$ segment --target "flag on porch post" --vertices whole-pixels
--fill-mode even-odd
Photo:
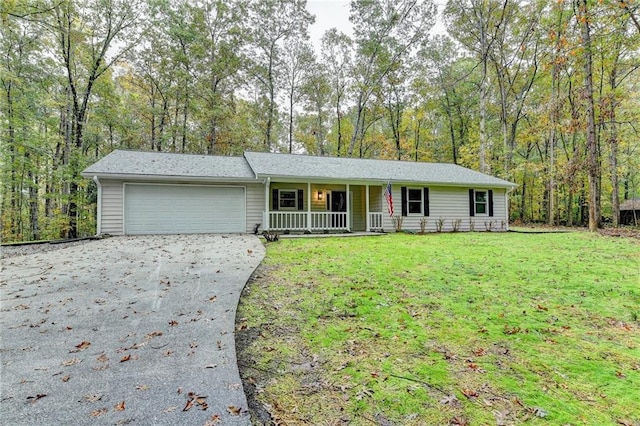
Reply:
[[[393,206],[392,191],[391,180],[389,180],[384,192],[384,195],[388,205],[388,212],[390,217],[393,217],[394,211]]]

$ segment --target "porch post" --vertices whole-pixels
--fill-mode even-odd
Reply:
[[[346,187],[346,210],[347,214],[346,218],[347,230],[349,232],[351,231],[350,214],[351,216],[350,201],[350,186],[347,182]]]
[[[270,177],[268,177],[265,182],[265,199],[264,208],[265,206],[263,221],[264,222],[263,229],[268,231],[269,229],[270,231],[270,222],[269,205],[270,183]]]
[[[366,231],[369,232],[371,231],[370,226],[370,219],[369,215],[370,211],[369,201],[370,203],[369,184],[366,184],[365,189],[365,203],[366,207],[365,209]]]
[[[308,182],[307,187],[308,200],[307,213],[307,230],[308,230],[310,234],[312,229],[311,212],[311,203],[312,201],[311,186],[310,182]]]

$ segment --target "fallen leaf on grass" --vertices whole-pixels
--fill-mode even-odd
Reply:
[[[450,425],[455,426],[469,426],[470,424],[465,418],[460,416],[457,416],[450,420]]]
[[[34,403],[40,399],[41,399],[47,396],[47,394],[38,394],[35,396],[31,396],[27,397],[27,400],[32,403]]]
[[[539,311],[548,311],[548,308],[543,306],[539,304],[538,304],[536,308]]]
[[[635,426],[634,422],[628,419],[618,419],[616,423],[624,426]]]
[[[115,411],[124,411],[125,409],[125,401],[121,401],[121,402],[115,405],[114,408]]]
[[[102,408],[102,409],[95,410],[90,413],[90,416],[94,417],[98,417],[107,413],[108,410],[106,408]]]
[[[239,407],[238,407],[231,405],[232,406],[228,406],[227,409],[230,414],[234,416],[236,416],[240,415],[242,409]]]
[[[626,377],[626,375],[620,371],[616,371],[616,377],[620,378],[621,379]]]
[[[472,398],[476,398],[479,396],[478,392],[475,391],[470,389],[462,389],[461,392],[464,396],[470,399]]]
[[[450,395],[438,401],[443,405],[448,405],[452,407],[457,407],[461,406],[460,402],[455,395]]]
[[[473,354],[478,357],[486,355],[486,350],[483,348],[478,348],[474,350],[473,349]]]

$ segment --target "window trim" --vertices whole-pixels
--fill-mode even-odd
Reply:
[[[406,187],[406,208],[407,216],[424,216],[424,188],[420,187]],[[417,203],[417,200],[410,200],[409,193],[413,190],[418,191],[420,195],[420,207],[418,212],[411,212],[409,207],[411,203]]]
[[[285,211],[298,211],[298,189],[279,189],[278,196],[278,210]],[[295,204],[291,207],[283,206],[281,201],[290,201],[293,200]],[[283,193],[292,193],[294,194],[293,198],[283,198]]]
[[[489,189],[474,189],[473,193],[474,209],[475,216],[485,217],[489,217]],[[485,193],[485,201],[480,203],[477,200],[477,193]],[[485,211],[482,213],[478,211],[478,205],[481,204],[485,206]]]

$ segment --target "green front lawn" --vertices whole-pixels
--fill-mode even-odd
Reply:
[[[609,238],[585,233],[539,234],[491,233],[451,233],[443,234],[285,240],[269,245],[265,262],[243,294],[238,314],[239,342],[239,360],[244,381],[255,384],[256,399],[265,406],[274,420],[289,424],[371,424],[459,425],[532,424],[575,425],[640,424],[640,245],[637,240]]]

